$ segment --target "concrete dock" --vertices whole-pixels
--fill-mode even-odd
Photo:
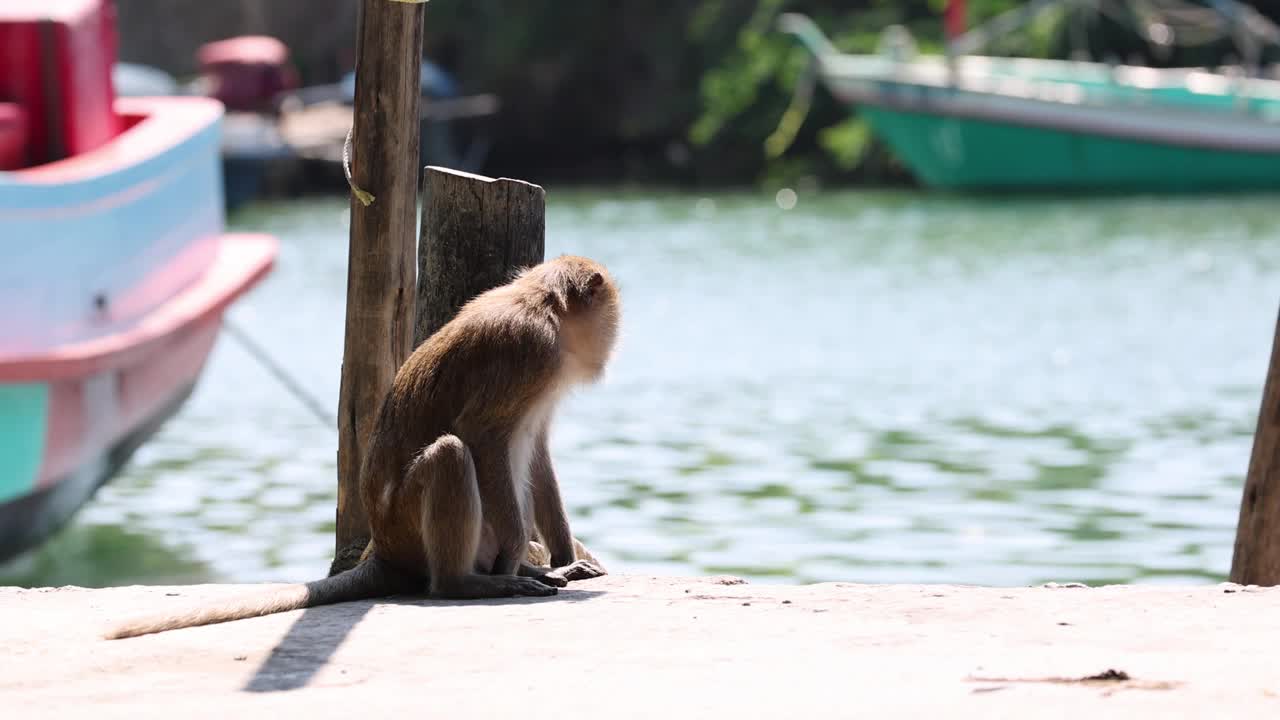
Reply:
[[[0,715],[16,718],[337,718],[428,717],[760,718],[1197,718],[1280,718],[1280,589],[1228,585],[1000,588],[830,584],[798,586],[744,584],[735,579],[614,576],[578,583],[547,599],[457,603],[404,599],[353,603],[119,641],[98,639],[107,625],[135,614],[226,598],[261,586],[221,585],[166,587],[0,589]]]

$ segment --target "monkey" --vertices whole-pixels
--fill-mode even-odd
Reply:
[[[118,639],[349,601],[425,592],[429,598],[462,600],[556,594],[566,583],[605,574],[572,535],[548,447],[548,431],[556,405],[570,389],[599,381],[613,353],[621,315],[620,292],[604,266],[588,258],[565,255],[518,271],[511,281],[474,297],[448,322],[417,347],[398,370],[378,412],[361,466],[360,493],[368,515],[371,538],[357,566],[335,575],[184,613],[139,618],[111,628],[104,637]],[[539,557],[547,566],[528,562],[531,545]]]

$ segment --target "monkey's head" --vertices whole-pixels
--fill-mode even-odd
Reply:
[[[604,266],[588,258],[565,255],[543,263],[529,271],[554,295],[561,314],[561,336],[564,349],[573,365],[579,380],[594,381],[602,374],[615,346],[621,314],[620,299],[618,289]]]

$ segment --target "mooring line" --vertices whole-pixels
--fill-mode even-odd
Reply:
[[[364,206],[368,206],[373,202],[375,198],[372,194],[356,185],[353,180],[350,160],[352,139],[354,130],[354,122],[346,136],[343,147],[342,156],[343,167],[345,176],[351,190]],[[395,1],[404,1],[402,0],[392,0]]]
[[[330,413],[327,409],[284,369],[270,357],[268,353],[259,345],[237,324],[229,318],[224,316],[224,325],[230,335],[238,341],[250,355],[267,369],[298,400],[305,405],[320,423],[331,428],[337,428],[336,415]]]
[[[358,200],[366,207],[374,202],[375,196],[356,185],[353,179],[350,160],[352,139],[354,130],[354,122],[345,137],[342,154],[342,160],[345,177],[351,190]],[[425,4],[429,0],[391,0],[389,1],[405,4]]]

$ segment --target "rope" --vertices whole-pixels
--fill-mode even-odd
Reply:
[[[348,131],[343,145],[342,158],[344,174],[347,182],[353,194],[366,207],[374,202],[375,196],[355,184],[352,176],[350,159],[351,151],[351,146],[354,129],[354,125]],[[388,0],[392,2],[407,4],[424,4],[430,0]]]
[[[354,129],[354,124],[348,131],[343,145],[342,158],[344,174],[351,190],[356,197],[363,205],[367,207],[374,201],[375,197],[370,193],[357,186],[353,180],[350,165],[351,146]],[[390,0],[394,2],[415,2],[418,0]]]
[[[249,354],[262,365],[298,400],[304,405],[321,424],[336,428],[337,420],[315,397],[311,395],[281,367],[273,361],[263,348],[255,343],[231,318],[224,316],[224,326],[232,337],[236,339]]]

